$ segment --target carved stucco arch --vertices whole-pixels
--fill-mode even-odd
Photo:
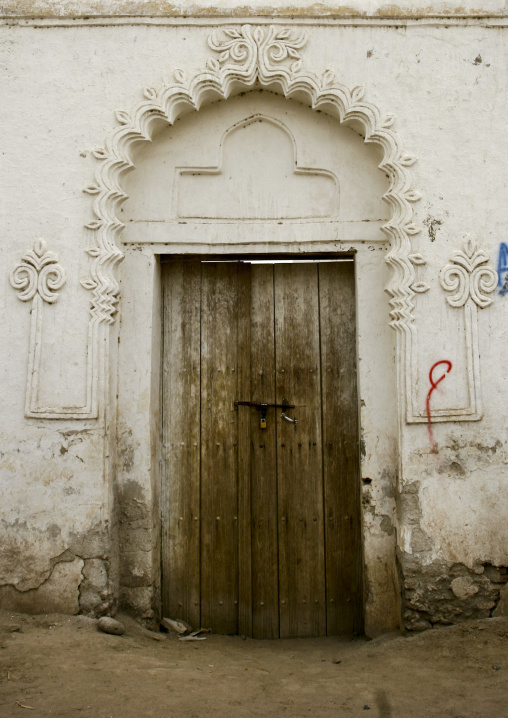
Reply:
[[[391,242],[386,260],[392,271],[386,290],[389,294],[391,325],[397,332],[399,387],[405,395],[406,421],[422,421],[420,413],[414,411],[413,389],[416,365],[415,351],[416,337],[413,314],[415,293],[427,292],[428,285],[416,281],[414,265],[426,263],[421,254],[412,254],[411,236],[421,231],[414,225],[412,204],[421,198],[414,189],[409,168],[417,161],[415,157],[404,153],[400,139],[392,128],[394,115],[383,115],[375,105],[364,100],[364,88],[356,87],[351,90],[337,81],[332,70],[327,70],[320,76],[302,68],[301,50],[307,42],[307,34],[301,30],[278,26],[246,26],[224,28],[220,39],[214,31],[209,38],[210,48],[218,55],[209,59],[205,70],[188,79],[180,69],[174,70],[174,82],[156,90],[149,88],[144,90],[144,99],[129,112],[116,111],[119,126],[110,132],[103,146],[92,153],[99,162],[93,183],[83,190],[93,196],[93,219],[85,226],[95,232],[96,242],[86,250],[92,259],[89,278],[81,282],[84,287],[92,291],[90,333],[93,345],[98,338],[97,330],[113,322],[119,297],[119,287],[114,271],[124,256],[118,245],[120,234],[124,226],[119,217],[120,206],[127,197],[122,187],[122,174],[134,166],[132,159],[133,145],[141,140],[150,141],[154,121],[161,119],[172,125],[182,113],[199,110],[207,101],[228,98],[239,88],[268,87],[278,90],[286,98],[303,95],[312,109],[323,108],[343,122],[361,122],[365,141],[381,145],[384,155],[379,167],[389,178],[389,188],[383,197],[391,209],[391,217],[382,229]],[[97,398],[90,403],[90,416],[97,412]],[[89,358],[98,355],[93,346],[89,348]]]

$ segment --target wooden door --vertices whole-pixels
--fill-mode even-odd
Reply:
[[[261,638],[350,634],[362,631],[362,561],[360,515],[358,418],[356,371],[354,262],[300,262],[277,264],[187,261],[163,264],[163,444],[164,472],[161,495],[163,614],[222,633],[250,635]],[[235,404],[237,400],[296,405],[285,413],[298,424],[283,419],[281,408],[267,408],[266,428],[261,428],[259,409]]]

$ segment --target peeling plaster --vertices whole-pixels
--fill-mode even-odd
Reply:
[[[0,585],[0,605],[2,609],[36,614],[41,613],[57,613],[77,614],[79,610],[79,587],[82,580],[82,571],[84,564],[83,559],[69,556],[66,551],[66,557],[60,560],[56,559],[50,573],[38,587],[34,588],[21,590],[11,585]]]

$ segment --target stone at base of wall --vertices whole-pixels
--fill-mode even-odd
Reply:
[[[148,587],[136,587],[132,588],[126,587],[121,587],[120,592],[119,606],[123,610],[134,615],[138,621],[142,622],[147,627],[155,627],[158,622],[158,618],[155,613],[152,607],[154,599],[154,588],[150,586]]]
[[[508,582],[500,589],[500,598],[498,603],[495,609],[492,614],[493,617],[508,617]]]
[[[440,562],[434,562],[428,565],[421,565],[414,556],[403,554],[399,556],[403,579],[403,625],[407,631],[418,631],[427,629],[437,625],[448,625],[472,618],[487,618],[494,615],[507,615],[498,613],[496,609],[505,610],[508,602],[508,568],[487,564],[479,564],[472,570],[462,564],[447,565]]]
[[[92,558],[84,560],[84,565],[82,573],[83,579],[79,588],[79,606],[81,614],[91,617],[100,617],[106,615],[115,615],[117,606],[117,599],[111,591],[109,586],[108,573],[109,565],[107,561],[97,558]]]
[[[64,561],[57,563],[47,580],[38,588],[25,591],[18,591],[13,585],[0,586],[0,605],[3,609],[32,614],[51,613],[78,614],[79,608],[79,586],[82,579],[82,570],[85,562],[80,558],[76,558],[72,561]]]

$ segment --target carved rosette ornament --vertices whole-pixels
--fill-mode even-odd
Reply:
[[[447,299],[448,304],[453,307],[462,307],[470,300],[475,303],[477,307],[484,308],[490,305],[493,300],[488,295],[495,291],[498,284],[498,274],[491,266],[486,266],[490,259],[489,255],[482,249],[478,249],[475,242],[471,237],[464,241],[464,249],[455,252],[451,260],[451,264],[446,265],[441,271],[440,277],[441,285],[445,291],[452,293]]]
[[[218,59],[210,58],[207,64],[208,68],[217,72],[224,68],[231,67],[247,79],[254,78],[258,75],[262,83],[266,83],[280,73],[282,66],[288,75],[298,72],[302,66],[302,60],[300,52],[307,42],[307,33],[299,29],[275,26],[263,26],[253,27],[249,25],[245,25],[240,28],[227,28],[223,30],[224,38],[219,40],[216,32],[212,33],[208,41],[210,48],[218,54]],[[288,68],[281,65],[286,60],[290,62]]]
[[[66,280],[64,268],[58,262],[58,258],[53,252],[47,251],[45,241],[40,238],[34,241],[33,249],[27,251],[22,257],[20,262],[14,268],[10,276],[11,285],[18,293],[18,298],[24,302],[29,301],[37,297],[50,304],[56,302],[59,296],[58,292],[64,285]]]

